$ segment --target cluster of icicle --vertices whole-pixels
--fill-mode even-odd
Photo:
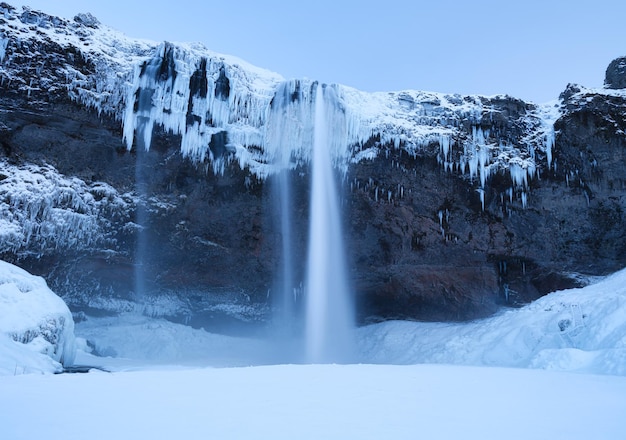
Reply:
[[[90,247],[105,239],[105,220],[99,217],[103,214],[127,210],[128,204],[113,188],[102,182],[89,185],[77,178],[66,178],[49,166],[26,165],[21,167],[14,166],[2,161],[0,169],[9,176],[0,182],[0,251],[5,252],[9,251],[18,253],[26,248],[42,253],[48,249],[68,248],[73,249]]]
[[[216,54],[197,44],[154,43],[129,38],[102,25],[88,26],[81,20],[73,22],[57,19],[35,11],[19,13],[11,8],[0,7],[1,12],[12,25],[0,33],[0,69],[21,69],[6,57],[7,49],[14,40],[37,39],[58,41],[60,47],[73,46],[96,68],[92,74],[81,73],[70,64],[54,67],[66,76],[65,86],[70,97],[99,112],[112,114],[124,123],[123,139],[129,149],[135,145],[149,150],[155,126],[180,137],[182,154],[192,160],[211,165],[215,173],[223,173],[226,162],[235,160],[261,178],[309,161],[311,152],[312,98],[317,83],[309,80],[285,80],[278,74],[252,66],[233,57]],[[332,108],[337,120],[331,128],[338,139],[333,149],[334,164],[345,169],[348,163],[375,158],[384,144],[402,148],[412,154],[439,143],[442,163],[446,170],[459,172],[480,179],[481,189],[491,173],[511,169],[513,190],[523,196],[525,183],[534,176],[538,168],[532,145],[536,145],[551,167],[552,116],[538,111],[530,119],[528,139],[515,146],[495,145],[477,129],[468,142],[459,122],[467,119],[479,127],[485,109],[480,97],[413,91],[385,93],[366,93],[344,86],[325,86],[330,92],[324,94],[327,108]],[[453,148],[464,150],[455,159],[448,155]],[[537,143],[537,136],[545,138]]]
[[[483,211],[485,207],[485,201],[486,185],[490,177],[495,173],[507,170],[511,179],[511,186],[507,189],[506,194],[500,194],[502,205],[506,196],[509,203],[513,203],[514,199],[519,199],[523,208],[527,206],[531,179],[540,178],[537,163],[539,159],[537,155],[537,147],[545,153],[548,171],[550,169],[555,138],[553,124],[542,121],[542,125],[535,135],[541,137],[539,145],[529,142],[521,146],[515,146],[507,145],[500,140],[496,143],[492,138],[489,142],[489,130],[484,130],[480,127],[472,126],[472,137],[461,143],[458,155],[453,155],[453,145],[449,136],[443,135],[439,138],[440,153],[438,157],[439,162],[447,172],[457,172],[463,175],[467,175],[471,181],[477,180],[478,186],[478,191]]]
[[[153,58],[136,67],[133,78],[127,92],[123,136],[128,149],[134,146],[150,149],[153,129],[158,126],[173,134],[181,136],[181,153],[193,161],[211,163],[215,173],[222,173],[227,161],[236,158],[242,167],[248,167],[261,178],[285,168],[291,168],[310,160],[314,122],[314,105],[317,82],[306,80],[282,81],[278,76],[265,81],[255,81],[255,75],[236,65],[228,64],[219,58],[203,55],[195,51],[165,43],[161,45]],[[333,115],[333,156],[338,165],[347,164],[346,146],[357,137],[350,129],[353,125],[343,103],[340,86],[324,86],[327,91],[324,96]],[[226,154],[222,154],[220,149],[211,148],[212,143],[225,141]]]
[[[165,131],[181,136],[181,153],[194,161],[210,163],[215,173],[222,173],[227,162],[234,159],[261,178],[310,160],[314,113],[313,103],[317,82],[306,80],[285,80],[269,72],[254,70],[227,62],[222,58],[185,47],[163,43],[152,58],[136,66],[126,94],[124,117],[124,140],[129,149],[135,145],[149,149],[154,127],[162,127]],[[487,131],[475,125],[470,139],[460,142],[458,119],[468,116],[480,121],[482,107],[479,100],[455,102],[450,95],[411,92],[380,94],[367,94],[340,85],[325,86],[326,107],[333,110],[333,156],[336,167],[346,169],[348,163],[376,157],[379,146],[387,144],[413,153],[429,145],[439,143],[441,163],[448,172],[456,171],[480,182],[478,190],[484,203],[484,188],[491,174],[509,169],[512,180],[512,192],[518,193],[525,207],[529,182],[537,173],[535,149],[539,148],[550,166],[552,145],[554,137],[551,125],[541,126],[541,115],[529,115],[534,121],[532,131],[537,135],[542,132],[545,138],[543,143],[529,142],[525,145],[494,144]],[[379,139],[368,150],[361,147],[374,138]],[[454,146],[463,150],[453,158],[452,152]],[[211,148],[216,143],[224,143],[223,148]]]

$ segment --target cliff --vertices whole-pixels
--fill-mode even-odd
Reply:
[[[211,328],[236,320],[265,320],[277,287],[282,255],[278,182],[281,174],[289,177],[295,285],[303,279],[307,244],[309,173],[317,81],[288,79],[197,45],[147,42],[130,39],[85,14],[66,20],[28,9],[21,11],[0,2],[0,257],[45,277],[52,289],[64,298],[75,312],[105,313],[136,309]],[[587,276],[605,274],[626,266],[625,192],[626,188],[625,128],[626,93],[623,89],[623,63],[614,62],[607,71],[607,88],[593,89],[570,85],[555,102],[539,105],[506,96],[463,96],[411,90],[385,93],[367,93],[339,85],[323,85],[324,98],[333,115],[331,126],[333,161],[343,188],[344,228],[350,271],[361,321],[395,318],[438,320],[467,319],[489,315],[500,307],[522,304],[557,289],[580,285]]]

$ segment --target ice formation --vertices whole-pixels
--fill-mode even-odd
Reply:
[[[9,338],[22,345],[14,346],[12,352],[16,354],[15,363],[25,358],[25,362],[33,362],[32,352],[47,356],[55,362],[64,365],[71,365],[74,360],[75,352],[74,323],[70,312],[66,304],[48,288],[46,283],[41,277],[36,277],[21,269],[6,262],[0,261],[0,338]],[[0,368],[6,367],[7,360],[3,358],[0,362]],[[36,363],[41,365],[41,356],[35,356]],[[30,365],[16,365],[16,368],[29,367]],[[57,363],[56,370],[60,368]]]
[[[6,48],[8,44],[8,39],[5,38],[4,35],[0,35],[0,62],[1,64],[4,59],[6,54]]]
[[[130,196],[123,197],[108,184],[101,182],[93,183],[89,185],[77,178],[68,178],[58,173],[53,167],[32,165],[16,166],[0,160],[0,171],[6,177],[0,181],[0,251],[20,253],[25,248],[38,250],[43,253],[50,248],[84,249],[107,240],[108,222],[101,214],[115,212],[123,213],[130,208]]]
[[[14,81],[17,88],[29,93],[61,86],[72,99],[105,114],[112,115],[123,124],[123,138],[128,148],[150,148],[153,132],[156,127],[180,136],[180,152],[191,160],[204,163],[219,174],[229,162],[235,162],[262,178],[310,161],[312,148],[309,141],[313,123],[310,101],[317,83],[309,80],[285,80],[278,74],[252,66],[237,58],[215,53],[198,44],[157,43],[129,38],[100,24],[93,18],[78,17],[72,22],[27,9],[20,13],[4,4],[0,8],[4,21],[0,30],[3,61],[0,67],[0,79]],[[499,110],[495,102],[509,97],[464,96],[411,90],[385,93],[366,93],[341,85],[328,85],[327,90],[332,91],[331,104],[339,117],[334,132],[338,137],[333,148],[333,164],[345,171],[350,163],[373,159],[387,148],[402,149],[413,155],[438,148],[440,165],[448,172],[457,173],[473,181],[486,203],[488,181],[495,172],[511,173],[514,197],[524,203],[537,169],[553,167],[554,122],[560,113],[558,105],[541,106],[529,105],[514,123],[524,127],[524,137],[502,139],[492,127]],[[25,61],[19,48],[52,43],[59,46],[65,59],[55,71],[57,80],[19,76]],[[90,69],[81,69],[67,57],[81,57]]]
[[[19,66],[12,66],[16,46],[31,41],[54,41],[62,47],[72,48],[94,67],[88,75],[66,62],[59,70],[64,77],[66,90],[70,97],[100,112],[113,115],[124,123],[123,137],[128,147],[150,148],[153,127],[160,127],[181,137],[180,152],[191,160],[209,163],[215,172],[220,173],[228,161],[236,161],[259,176],[264,177],[310,159],[311,146],[303,141],[314,122],[306,104],[316,83],[308,80],[285,80],[277,74],[250,65],[236,58],[214,53],[197,44],[156,43],[131,39],[92,20],[77,18],[71,22],[28,9],[22,13],[3,5],[0,12],[11,25],[3,24],[1,46],[5,60],[0,71],[2,78],[11,79]],[[537,106],[523,117],[529,135],[515,144],[499,145],[498,136],[489,132],[488,126],[497,110],[484,97],[452,95],[408,90],[388,93],[367,93],[339,85],[333,85],[337,106],[342,109],[342,141],[350,147],[349,152],[335,151],[334,164],[345,167],[348,163],[376,157],[381,146],[390,145],[413,154],[436,144],[441,150],[440,161],[448,172],[466,173],[470,179],[478,178],[482,189],[493,172],[507,170],[511,163],[518,163],[531,178],[540,158],[535,152],[540,151],[550,167],[553,138],[554,111]],[[276,107],[282,96],[292,96],[292,105]],[[21,88],[36,90],[38,84],[20,84]],[[472,125],[468,133],[461,121],[470,121]],[[276,160],[278,154],[288,159],[284,163]],[[372,139],[377,140],[367,148],[362,147]]]

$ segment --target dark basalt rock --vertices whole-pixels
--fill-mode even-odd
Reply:
[[[612,89],[621,89],[626,88],[626,57],[621,57],[612,61],[609,65],[606,71],[605,82],[605,87]]]
[[[75,22],[82,25],[93,28],[97,28],[100,24],[100,21],[94,16],[90,13],[80,13],[75,16],[74,19]]]

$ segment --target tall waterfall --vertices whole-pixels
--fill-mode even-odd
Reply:
[[[353,347],[352,336],[354,323],[346,266],[341,223],[340,202],[331,150],[335,112],[328,111],[325,96],[325,88],[318,84],[315,96],[315,111],[313,140],[309,240],[306,287],[307,303],[306,320],[306,345],[307,361],[316,363],[323,362],[347,362],[351,360]]]
[[[352,338],[354,319],[346,270],[345,254],[341,229],[340,196],[338,190],[339,180],[347,162],[347,118],[336,87],[296,81],[282,83],[273,100],[269,115],[266,136],[266,153],[282,171],[274,177],[277,216],[273,218],[280,224],[281,240],[281,263],[278,268],[274,305],[276,312],[275,321],[284,343],[289,333],[296,338],[304,317],[304,338],[299,350],[293,347],[289,348],[297,360],[301,360],[302,350],[306,362],[347,362],[352,359],[353,347]],[[296,196],[293,191],[291,175],[298,165],[310,162],[311,170],[308,242],[306,268],[294,266],[301,263],[295,256],[294,215],[293,206]],[[296,293],[304,292],[305,301],[300,302],[302,297]],[[297,278],[304,271],[305,281]]]

